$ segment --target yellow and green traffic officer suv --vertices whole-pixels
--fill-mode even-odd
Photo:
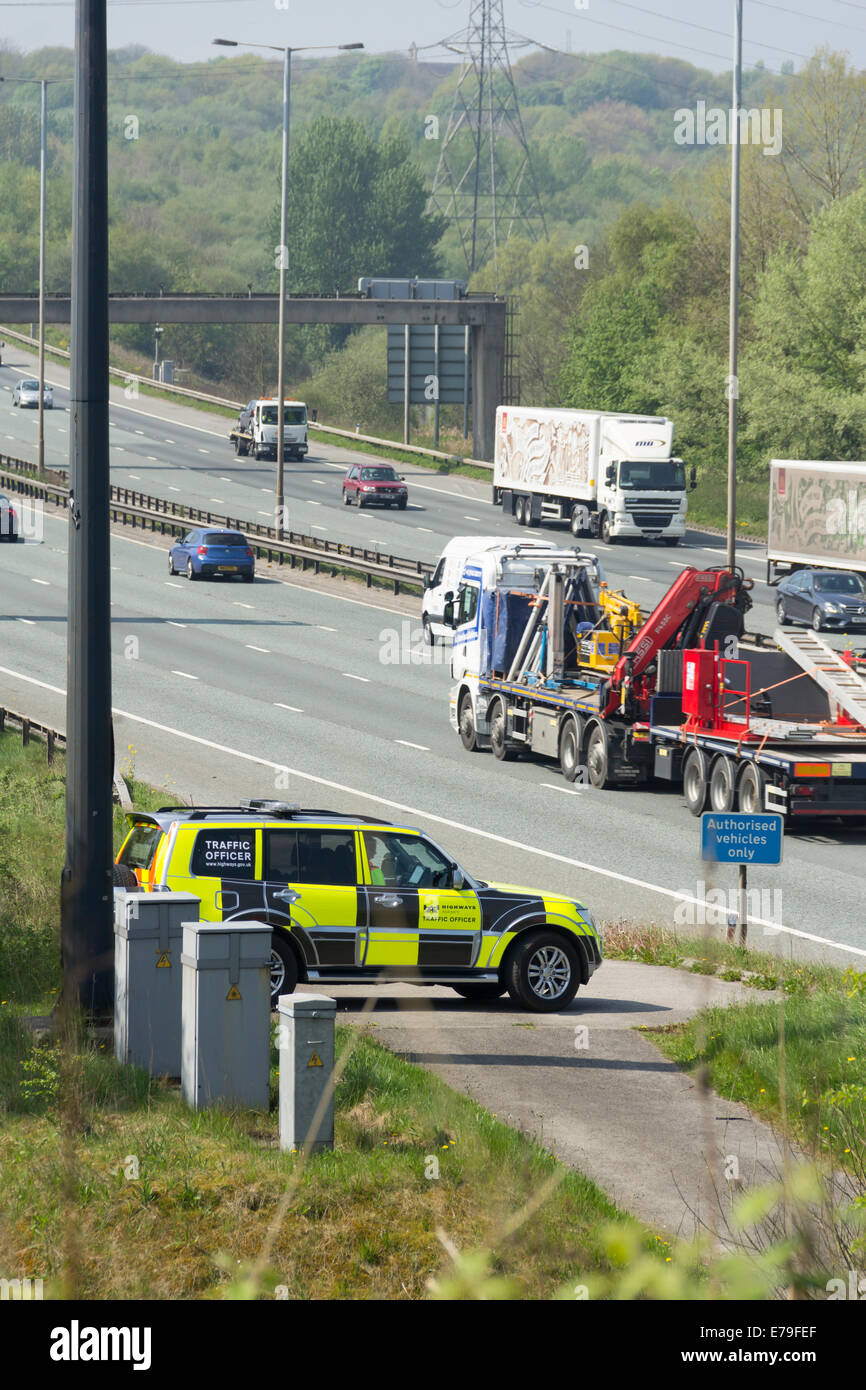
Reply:
[[[394,980],[447,985],[468,999],[493,1000],[507,991],[518,1006],[541,1013],[565,1009],[602,962],[601,938],[591,914],[579,901],[477,880],[420,830],[361,816],[306,809],[276,801],[253,800],[234,807],[166,807],[155,813],[129,813],[130,830],[116,860],[116,884],[153,891],[188,891],[201,898],[201,920],[226,921],[260,920],[272,924],[271,998],[291,992],[299,981],[340,984]]]

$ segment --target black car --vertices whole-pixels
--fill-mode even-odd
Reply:
[[[855,572],[821,569],[802,569],[779,581],[776,605],[777,618],[781,626],[796,623],[810,625],[817,633],[824,629],[844,630],[866,626],[866,582]]]
[[[5,541],[15,542],[21,539],[17,513],[9,498],[0,493],[0,542]]]

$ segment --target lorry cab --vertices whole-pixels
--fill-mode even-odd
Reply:
[[[426,580],[422,603],[422,619],[425,641],[432,646],[437,638],[451,638],[452,630],[444,621],[446,595],[455,596],[467,557],[489,551],[500,550],[511,543],[504,541],[502,537],[486,536],[460,536],[453,539],[446,544],[433,574]],[[521,544],[524,550],[536,547],[545,550],[549,548],[544,541],[529,541]]]
[[[253,451],[257,459],[267,454],[276,458],[279,403],[277,398],[263,398],[256,402],[252,421]],[[285,456],[299,459],[305,456],[308,450],[307,408],[304,402],[293,400],[285,400],[283,410],[284,419],[283,446]]]

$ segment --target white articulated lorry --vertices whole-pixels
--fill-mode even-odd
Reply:
[[[673,547],[684,537],[687,503],[684,461],[672,455],[674,423],[667,418],[577,410],[503,406],[497,409],[493,489],[493,502],[521,525],[537,525],[547,521],[569,521],[574,535],[593,534],[609,544],[619,539],[660,538]],[[694,487],[695,469],[689,474]]]
[[[802,568],[840,569],[866,574],[866,462],[797,461],[773,459],[770,465],[770,483],[767,561],[767,583],[774,584],[784,575]]]

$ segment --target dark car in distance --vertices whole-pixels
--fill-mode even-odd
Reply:
[[[810,625],[816,633],[826,629],[844,631],[850,628],[866,627],[866,583],[857,572],[810,568],[799,570],[781,580],[777,589],[776,610],[779,625],[784,626],[792,623]]]
[[[15,542],[21,539],[19,530],[18,517],[15,508],[7,496],[0,494],[0,542],[5,541]]]
[[[239,532],[206,528],[199,528],[189,532],[183,539],[172,546],[168,556],[168,571],[172,575],[184,572],[189,580],[218,577],[229,578],[241,577],[245,582],[253,582],[255,574],[255,555],[245,536]]]
[[[385,465],[354,465],[348,471],[342,485],[342,497],[345,505],[350,505],[354,502],[359,508],[374,504],[403,509],[407,507],[408,496],[405,480],[393,467]]]

